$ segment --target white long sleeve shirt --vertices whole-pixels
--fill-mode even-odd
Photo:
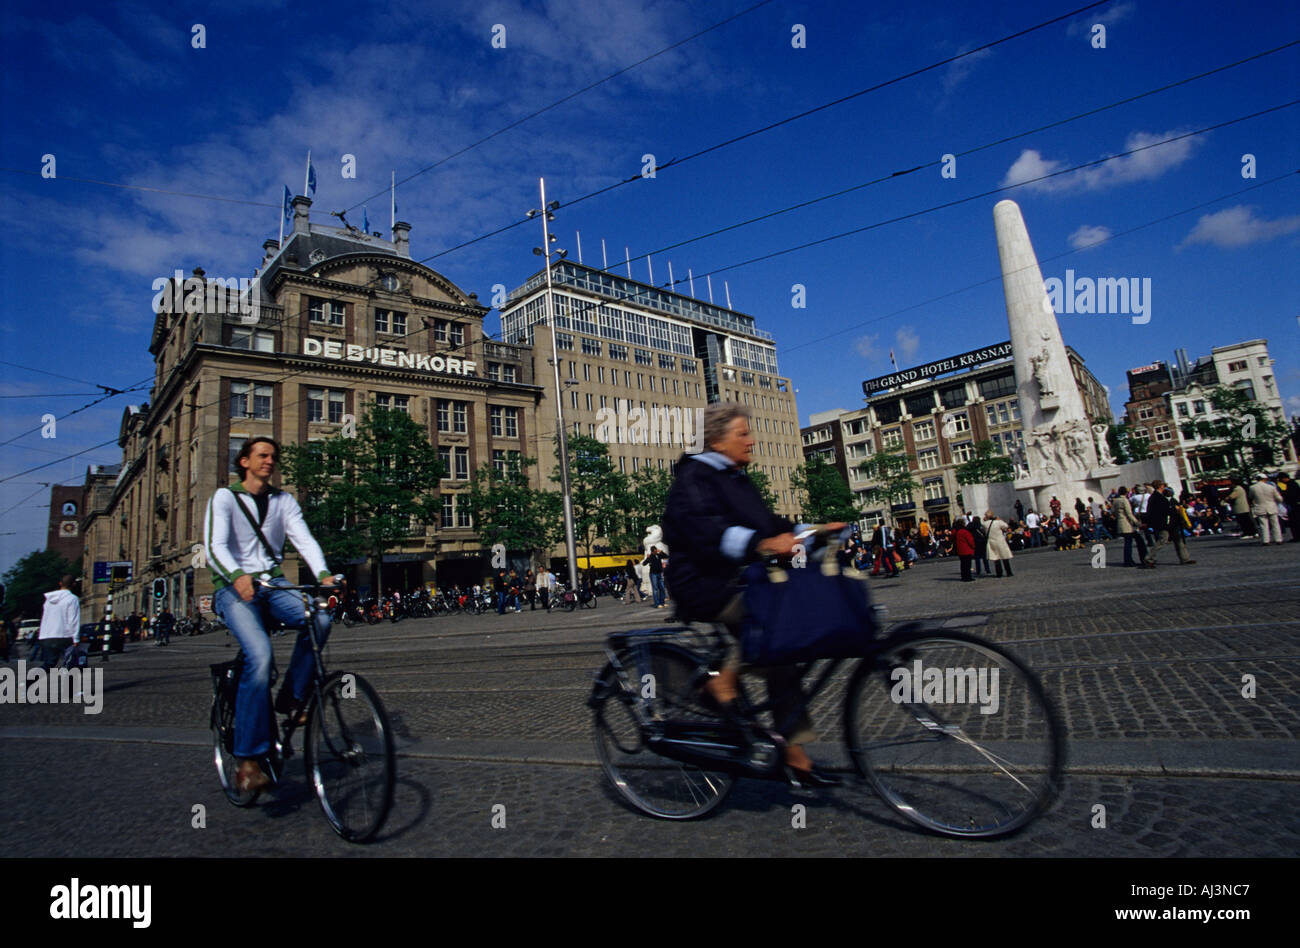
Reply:
[[[277,576],[282,574],[278,563],[270,558],[249,521],[234,505],[242,505],[257,522],[259,515],[255,498],[239,482],[214,493],[207,506],[204,534],[205,552],[215,588],[233,584],[240,576],[267,572]],[[266,517],[259,525],[268,543],[282,558],[286,538],[303,558],[319,580],[330,576],[322,551],[308,529],[297,501],[292,495],[275,488],[268,488],[270,492]]]
[[[67,589],[60,589],[46,593],[38,639],[59,639],[70,638],[75,642],[79,639],[80,619],[80,605],[78,597]]]

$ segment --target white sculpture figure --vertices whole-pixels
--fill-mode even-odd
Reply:
[[[1024,448],[1016,448],[1011,452],[1010,457],[1013,467],[1013,480],[1017,480],[1023,478],[1027,478],[1030,472],[1025,453]]]
[[[1037,430],[1030,435],[1030,443],[1035,453],[1038,464],[1047,475],[1054,475],[1055,469],[1053,454],[1049,450],[1050,434],[1041,430]]]
[[[1099,465],[1105,467],[1112,466],[1115,462],[1110,452],[1107,436],[1108,426],[1104,424],[1092,425],[1091,429],[1095,437]]]
[[[1038,385],[1040,396],[1049,396],[1053,394],[1050,381],[1048,368],[1050,357],[1048,350],[1045,346],[1038,354],[1031,356],[1030,361],[1032,366],[1033,376]]]
[[[1069,468],[1082,473],[1088,469],[1088,436],[1079,428],[1084,427],[1078,423],[1070,425],[1064,433]]]

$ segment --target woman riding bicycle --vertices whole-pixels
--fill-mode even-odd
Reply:
[[[743,468],[751,462],[755,442],[750,433],[748,409],[735,403],[717,403],[704,408],[702,428],[705,453],[681,456],[663,519],[664,542],[672,552],[667,565],[667,583],[681,619],[723,623],[732,637],[722,670],[705,685],[711,697],[723,708],[736,700],[740,658],[739,640],[745,612],[739,578],[745,563],[766,555],[790,556],[797,541],[793,524],[770,511]],[[786,760],[793,781],[802,786],[833,786],[840,780],[817,769],[801,745],[816,737],[805,712],[786,728]],[[803,701],[798,670],[792,667],[763,668],[778,725]],[[831,524],[829,528],[840,529],[844,524]]]
[[[238,640],[245,658],[236,701],[234,755],[241,760],[235,782],[241,792],[260,790],[271,783],[257,761],[271,750],[270,670],[273,650],[265,627],[269,617],[300,630],[286,678],[274,705],[280,712],[293,714],[302,706],[311,678],[312,649],[303,624],[303,603],[297,594],[273,588],[289,584],[280,568],[285,540],[290,540],[323,586],[334,584],[321,550],[309,531],[294,497],[270,485],[278,456],[278,443],[265,436],[246,440],[235,459],[235,469],[242,481],[216,491],[208,503],[205,519],[205,548],[214,586],[213,607]],[[329,630],[329,614],[317,612],[318,640],[323,646]],[[269,572],[272,578],[254,588],[253,576]]]

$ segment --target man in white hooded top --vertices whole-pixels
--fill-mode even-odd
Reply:
[[[42,649],[41,660],[44,668],[49,669],[56,663],[67,648],[77,642],[80,625],[80,605],[78,597],[70,590],[76,580],[70,575],[64,575],[60,580],[58,589],[46,593],[42,618],[38,634],[38,642]]]

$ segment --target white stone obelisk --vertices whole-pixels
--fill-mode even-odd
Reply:
[[[1016,478],[1016,490],[1032,490],[1039,512],[1045,510],[1054,495],[1065,509],[1072,508],[1075,497],[1096,496],[1100,489],[1094,438],[1027,230],[1018,204],[1005,199],[994,207],[994,219],[1022,422],[1028,475]]]

